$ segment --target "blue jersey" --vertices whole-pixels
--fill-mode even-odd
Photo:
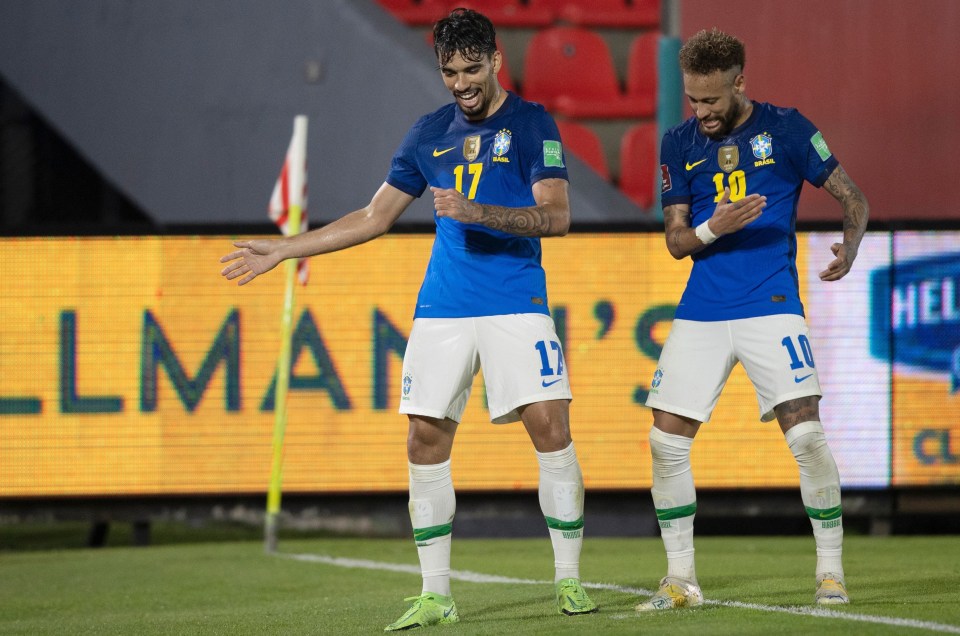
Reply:
[[[394,155],[386,183],[417,198],[430,186],[455,189],[478,203],[509,207],[535,206],[531,185],[544,178],[568,178],[556,123],[542,107],[510,93],[495,114],[481,121],[469,121],[454,102],[417,120]],[[526,313],[549,314],[544,271],[541,264],[540,238],[518,236],[475,224],[467,224],[434,214],[436,235],[425,277],[417,301],[415,317],[450,318]]]
[[[732,202],[754,193],[768,197],[760,218],[734,233],[723,236],[692,257],[693,267],[676,313],[676,318],[705,321],[728,320],[777,314],[803,314],[796,263],[797,248],[795,226],[799,196],[804,180],[820,188],[838,165],[816,127],[796,110],[755,102],[750,117],[722,140],[714,140],[700,133],[697,119],[693,118],[667,131],[661,145],[662,205],[690,204],[691,225],[695,227],[711,217],[725,187],[729,187]]]

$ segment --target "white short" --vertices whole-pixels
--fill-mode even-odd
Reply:
[[[519,421],[518,407],[536,402],[572,398],[565,362],[552,318],[542,314],[511,314],[506,315],[466,318],[419,318],[414,320],[403,361],[400,413],[452,419],[459,422],[469,397],[474,377],[482,366],[491,421],[498,424]]]
[[[710,322],[704,321],[674,320],[655,372],[646,406],[704,422],[709,420],[731,371],[738,362],[742,363],[747,375],[755,388],[762,422],[775,419],[774,407],[788,400],[822,394],[810,344],[808,327],[802,315],[782,314],[746,319]]]

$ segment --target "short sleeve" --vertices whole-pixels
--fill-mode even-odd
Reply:
[[[691,200],[690,188],[685,173],[681,169],[682,163],[675,136],[669,132],[662,138],[660,155],[661,159],[660,171],[661,175],[661,207],[678,204],[689,204]]]
[[[839,163],[830,150],[821,132],[808,119],[798,112],[795,111],[794,120],[791,124],[791,128],[799,133],[793,135],[799,149],[797,158],[804,178],[814,186],[821,187],[833,172]]]
[[[393,157],[386,181],[390,185],[412,196],[419,198],[427,188],[427,181],[420,168],[417,158],[417,151],[423,119],[422,117],[407,133]]]
[[[553,118],[541,107],[536,106],[530,109],[530,116],[531,124],[527,132],[524,136],[523,149],[524,165],[529,167],[528,176],[531,184],[547,178],[560,178],[568,181],[565,154],[559,131]]]

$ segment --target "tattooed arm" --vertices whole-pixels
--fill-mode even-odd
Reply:
[[[515,208],[476,203],[466,198],[455,189],[443,189],[431,187],[438,216],[446,216],[465,223],[475,223],[515,235],[534,237],[561,236],[566,234],[570,225],[570,210],[568,194],[568,183],[565,179],[551,178],[536,182],[532,189],[536,205],[529,207]]]
[[[724,194],[716,207],[713,215],[707,222],[709,230],[717,237],[735,232],[758,218],[766,204],[766,197],[754,193],[734,202],[729,202],[729,189],[725,189]],[[664,207],[665,236],[669,252],[675,259],[680,260],[704,249],[706,245],[696,234],[695,228],[691,227],[690,204],[676,204]]]
[[[831,250],[836,257],[819,276],[823,281],[834,281],[843,278],[850,270],[858,252],[860,244],[866,230],[869,213],[869,205],[863,193],[846,173],[842,166],[838,165],[824,184],[827,190],[843,207],[843,243],[833,243]]]

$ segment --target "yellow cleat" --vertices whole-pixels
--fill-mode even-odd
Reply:
[[[843,578],[835,574],[829,573],[818,575],[815,597],[815,601],[817,605],[832,605],[847,604],[850,602]]]

